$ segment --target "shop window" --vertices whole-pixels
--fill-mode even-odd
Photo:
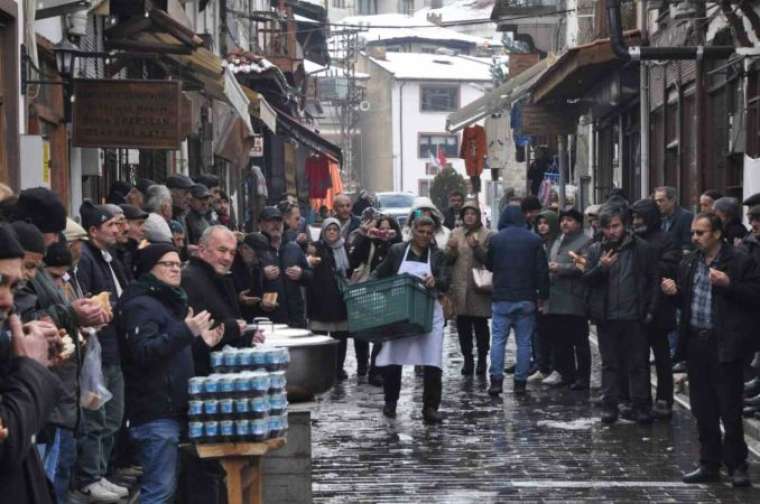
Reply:
[[[421,88],[421,111],[426,112],[448,112],[457,110],[459,107],[459,90],[458,86],[446,85],[423,85]]]
[[[458,157],[459,153],[458,143],[458,139],[457,135],[443,134],[419,134],[418,139],[418,157],[421,159],[428,159],[431,157],[437,157],[438,147],[441,146],[446,158]]]

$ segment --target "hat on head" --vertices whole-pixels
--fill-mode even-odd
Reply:
[[[75,221],[73,219],[67,218],[67,224],[65,229],[63,233],[65,238],[67,242],[72,242],[82,240],[87,241],[89,238],[87,233],[85,229]]]
[[[175,234],[180,233],[184,234],[185,233],[185,229],[183,225],[179,220],[174,220],[174,219],[169,222],[169,226],[172,233]]]
[[[194,179],[196,183],[205,185],[209,189],[220,186],[220,180],[218,176],[211,174],[205,173],[207,174],[202,174]]]
[[[583,222],[583,216],[579,210],[574,207],[570,206],[560,211],[559,216],[560,220],[565,217],[569,217],[573,219],[582,224]]]
[[[67,242],[62,242],[57,242],[49,246],[44,257],[44,263],[48,266],[56,267],[59,266],[71,266],[73,261],[72,255],[66,243]]]
[[[748,197],[743,201],[743,205],[753,207],[751,206],[759,205],[760,203],[760,193],[756,193]]]
[[[17,220],[23,220],[33,223],[43,233],[57,233],[63,231],[66,226],[66,210],[58,195],[46,188],[42,187],[23,190],[19,196],[14,217]]]
[[[212,195],[209,190],[205,185],[199,184],[194,184],[190,190],[192,197],[196,199],[202,199],[211,197]]]
[[[166,186],[170,189],[178,189],[189,190],[194,186],[194,182],[188,177],[184,175],[172,175],[166,178]]]
[[[537,210],[541,210],[542,208],[540,201],[536,196],[532,195],[528,195],[522,200],[520,205],[523,212],[525,212]]]
[[[139,191],[144,194],[147,193],[147,189],[152,185],[156,185],[156,182],[150,179],[146,178],[142,178],[137,181],[137,182],[136,186]]]
[[[268,206],[263,208],[259,216],[259,221],[276,220],[283,220],[282,212],[276,207],[272,206]]]
[[[161,259],[166,254],[172,252],[180,253],[172,244],[160,242],[162,243],[153,243],[137,251],[135,269],[138,276],[149,272]]]
[[[120,207],[127,220],[143,220],[147,218],[149,214],[138,207],[133,205],[128,204],[124,204],[119,206]]]
[[[80,208],[80,213],[83,227],[89,232],[90,227],[95,226],[100,226],[105,222],[113,218],[115,216],[103,205],[95,205],[89,201],[85,201]]]
[[[124,210],[122,209],[120,205],[112,204],[110,203],[106,203],[108,204],[102,205],[115,217],[120,215],[124,215]]]
[[[16,221],[11,224],[20,245],[25,252],[29,252],[38,253],[44,255],[45,251],[44,237],[36,226],[27,222],[21,221]]]
[[[108,203],[119,204],[125,203],[125,199],[127,194],[132,190],[133,186],[127,182],[123,181],[115,181],[111,186],[108,197]]]
[[[243,241],[243,243],[255,251],[264,251],[268,250],[269,246],[269,242],[267,238],[262,233],[254,232],[246,235]]]
[[[15,232],[11,226],[7,224],[0,224],[0,260],[9,259],[24,258],[24,251],[19,242]]]
[[[595,205],[590,205],[585,209],[584,213],[585,215],[590,217],[594,217],[598,216],[599,212],[601,209],[601,205],[597,204],[593,204]]]
[[[149,242],[154,243],[162,242],[171,243],[172,235],[169,225],[163,217],[155,213],[151,213],[145,221],[143,228],[145,237]]]
[[[750,217],[760,217],[760,204],[752,206],[748,211],[747,215]]]

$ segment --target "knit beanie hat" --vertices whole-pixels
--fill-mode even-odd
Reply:
[[[137,251],[137,259],[135,268],[137,276],[141,276],[143,274],[151,271],[154,266],[158,263],[165,254],[172,252],[180,253],[172,244],[160,242],[151,244]]]
[[[55,267],[58,266],[71,266],[73,259],[66,242],[60,241],[49,246],[43,260],[47,266]]]
[[[24,251],[42,254],[45,254],[44,238],[42,234],[36,226],[27,222],[21,221],[16,221],[11,224],[19,243]]]
[[[0,260],[22,258],[24,257],[24,251],[20,244],[12,227],[6,224],[0,224]]]
[[[66,226],[66,209],[57,194],[46,188],[42,187],[21,190],[14,214],[14,219],[31,222],[43,233],[57,233],[63,231]]]

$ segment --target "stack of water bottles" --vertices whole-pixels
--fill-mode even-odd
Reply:
[[[221,351],[211,353],[212,374],[206,377],[194,377],[189,380],[189,436],[191,441],[197,443],[258,442],[284,435],[288,427],[286,384],[286,370],[290,360],[288,349],[265,346],[253,348],[238,348],[226,347]]]

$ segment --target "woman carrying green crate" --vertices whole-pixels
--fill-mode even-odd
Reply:
[[[442,391],[442,366],[444,323],[443,309],[436,299],[433,314],[432,330],[430,332],[385,342],[377,358],[377,367],[384,367],[384,386],[385,403],[383,414],[389,418],[395,418],[401,385],[402,365],[424,366],[423,419],[426,423],[436,424],[441,422],[441,417],[438,412]],[[444,271],[445,261],[443,254],[433,243],[435,232],[435,222],[427,216],[421,216],[413,220],[410,241],[393,245],[385,259],[372,274],[373,278],[383,278],[405,273],[418,277],[425,287],[437,293],[446,291],[447,287]]]

